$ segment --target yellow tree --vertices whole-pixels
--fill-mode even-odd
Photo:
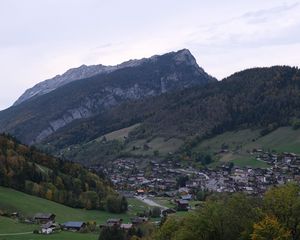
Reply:
[[[251,239],[254,240],[289,240],[293,239],[289,231],[284,228],[277,220],[275,217],[267,216],[263,219],[263,220],[256,224],[254,224],[253,230],[253,234],[251,235]]]

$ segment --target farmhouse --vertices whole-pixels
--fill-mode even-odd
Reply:
[[[186,200],[176,200],[177,206],[177,210],[180,211],[188,211],[189,205],[188,201]]]
[[[36,222],[40,224],[45,224],[51,221],[52,222],[56,221],[55,220],[56,215],[52,213],[38,213],[36,214],[35,214],[33,218],[35,222]]]
[[[133,228],[133,224],[121,224],[120,227],[122,229],[126,231],[127,231]]]
[[[65,230],[72,231],[79,231],[85,228],[86,227],[86,223],[82,222],[67,222],[62,224],[62,228]]]
[[[44,234],[50,234],[57,230],[60,230],[60,225],[51,221],[50,221],[47,223],[42,225],[41,228],[41,233]]]
[[[133,225],[138,225],[143,223],[148,222],[148,218],[146,217],[133,217],[135,218],[131,218],[131,221]]]

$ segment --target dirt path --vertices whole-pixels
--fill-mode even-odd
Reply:
[[[32,231],[30,232],[16,233],[12,233],[0,234],[0,236],[10,236],[25,235],[32,234],[33,232]]]

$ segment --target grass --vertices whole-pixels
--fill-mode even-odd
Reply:
[[[269,166],[266,162],[257,160],[253,158],[235,158],[237,159],[233,159],[232,162],[236,165],[242,167],[250,166],[256,168],[268,168]]]
[[[4,187],[0,187],[0,209],[10,211],[17,211],[26,216],[30,217],[39,212],[51,212],[56,214],[56,221],[60,223],[67,221],[95,221],[99,224],[104,223],[109,218],[123,218],[124,222],[129,222],[131,217],[135,216],[137,212],[142,212],[150,208],[147,204],[137,199],[128,199],[129,211],[125,214],[114,214],[103,211],[78,209],[71,208],[60,204],[30,195]],[[98,239],[98,233],[96,234],[90,233],[86,234],[67,232],[62,232],[50,235],[40,235],[32,234],[9,236],[1,236],[1,234],[30,232],[35,229],[39,229],[39,226],[35,225],[18,223],[18,222],[10,218],[0,217],[0,240],[39,240],[43,239],[56,240],[94,240]]]
[[[292,152],[298,154],[300,154],[300,129],[296,130],[295,130],[290,127],[282,127],[277,129],[269,134],[258,139],[257,141],[248,143],[246,146],[248,148],[260,148],[274,150],[278,152]]]
[[[264,168],[269,166],[264,162],[257,160],[248,153],[255,148],[258,148],[268,150],[273,150],[277,152],[292,152],[300,154],[300,130],[294,130],[290,127],[281,127],[270,133],[265,136],[260,136],[260,129],[256,130],[246,129],[237,131],[227,132],[201,142],[194,148],[195,151],[208,153],[214,156],[215,162],[210,166],[214,167],[224,162],[232,162],[236,165],[241,167],[248,166]],[[224,154],[218,154],[224,145],[228,146],[229,152]]]
[[[134,141],[129,143],[126,148],[125,151],[135,155],[153,156],[154,151],[158,151],[160,156],[161,155],[166,155],[170,152],[174,152],[179,149],[180,146],[182,146],[183,142],[181,139],[173,138],[167,140],[161,137],[157,137],[148,142],[146,139]],[[142,147],[146,144],[150,147],[149,148],[148,150],[146,150]],[[135,146],[136,150],[132,150]]]
[[[37,225],[27,224],[21,224],[16,220],[11,219],[6,217],[1,217],[0,215],[0,234],[7,233],[13,233],[28,232],[32,231],[37,228]]]
[[[138,123],[126,128],[120,129],[116,131],[114,131],[98,138],[101,142],[104,136],[108,141],[117,140],[123,141],[127,136],[128,138],[128,134],[133,130],[139,126],[141,125]]]
[[[56,233],[52,235],[37,235],[32,233],[28,234],[20,235],[9,235],[1,236],[1,234],[13,234],[24,233],[33,232],[33,230],[38,229],[39,229],[39,226],[34,224],[25,224],[19,223],[15,220],[9,218],[3,217],[0,216],[0,240],[33,240],[37,239],[38,240],[42,239],[59,240],[67,240],[71,239],[78,240],[97,240],[98,238],[98,233],[92,233],[84,234],[68,232],[62,232]]]
[[[148,205],[136,199],[128,199],[129,205],[129,211],[125,214],[115,214],[104,211],[95,210],[91,210],[77,209],[69,207],[44,199],[33,196],[17,191],[8,188],[0,187],[0,209],[4,209],[12,211],[17,211],[24,215],[29,217],[33,215],[38,212],[50,212],[56,214],[56,219],[58,222],[73,221],[95,221],[99,224],[106,222],[107,219],[112,218],[123,218],[125,222],[129,222],[131,217],[136,215],[136,213],[148,209]]]

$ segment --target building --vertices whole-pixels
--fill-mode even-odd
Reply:
[[[176,200],[177,206],[177,210],[180,211],[188,211],[189,206],[189,202],[186,200]]]
[[[72,231],[79,231],[85,228],[86,227],[86,223],[82,222],[67,222],[62,224],[62,228],[65,230]]]
[[[35,222],[39,223],[40,224],[45,224],[49,222],[54,222],[55,220],[56,215],[52,213],[39,213],[35,214],[33,218]]]

